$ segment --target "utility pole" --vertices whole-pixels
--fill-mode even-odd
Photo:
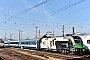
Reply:
[[[21,40],[22,38],[22,32],[24,31],[21,31]]]
[[[53,37],[54,35],[54,29],[53,31]]]
[[[72,34],[74,35],[75,34],[74,29],[74,27],[72,27]]]
[[[5,41],[6,39],[6,32],[5,34]]]
[[[38,34],[39,32],[38,36],[40,36],[40,29],[39,31]]]
[[[15,31],[19,31],[19,36],[18,34],[19,38],[18,36],[19,40],[20,40],[20,30],[17,30]]]
[[[63,24],[62,33],[63,38],[64,36],[64,26]]]
[[[10,37],[10,39],[12,39],[12,35],[14,34],[11,34]]]
[[[19,31],[19,41],[20,39],[20,29]]]
[[[36,39],[37,37],[37,28],[39,27],[35,27],[36,29]]]

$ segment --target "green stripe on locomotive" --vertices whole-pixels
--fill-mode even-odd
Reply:
[[[75,43],[77,49],[78,48],[83,48],[83,44],[81,43]],[[67,42],[66,47],[67,49],[69,47]]]
[[[75,43],[77,49],[78,48],[83,48],[83,44],[81,43]]]
[[[68,42],[66,45],[66,48],[68,48]]]

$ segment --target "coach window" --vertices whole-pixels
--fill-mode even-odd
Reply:
[[[36,44],[36,42],[32,43],[35,44]]]
[[[34,42],[31,43],[34,44]]]
[[[7,44],[9,43],[5,43],[3,44]]]
[[[31,42],[28,43],[31,44]]]
[[[24,44],[24,42],[21,42],[21,44]]]
[[[87,43],[90,44],[90,40],[87,40]]]
[[[25,43],[28,44],[28,42]]]
[[[10,42],[10,44],[18,44],[18,42]]]
[[[29,45],[29,42],[28,43]]]

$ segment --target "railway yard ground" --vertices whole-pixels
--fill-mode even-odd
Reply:
[[[90,55],[76,56],[78,55],[66,55],[58,53],[52,52],[46,52],[33,50],[27,49],[23,49],[11,47],[9,48],[0,48],[0,60],[90,60]]]

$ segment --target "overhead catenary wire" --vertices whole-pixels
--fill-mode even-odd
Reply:
[[[90,6],[86,6],[86,7],[79,9],[73,12],[73,13],[83,10],[87,8],[90,8]],[[19,17],[13,17],[15,18],[24,19],[29,21],[25,22],[26,23],[30,21],[32,21],[34,20],[30,19]],[[0,14],[6,16],[8,15],[4,14],[4,13],[5,12],[1,13]],[[35,18],[37,19],[45,16],[45,15],[40,16],[42,17]],[[3,19],[4,20],[7,18]],[[24,23],[20,24],[21,25]],[[33,24],[34,24],[34,23],[33,22]],[[59,22],[59,24],[60,24],[60,23]]]
[[[9,13],[10,15],[10,9],[8,8],[12,8],[15,9],[12,7],[16,7],[14,6],[16,5],[20,2],[22,1],[20,0],[16,2],[15,3],[14,5],[4,9],[3,13],[0,13],[1,14],[5,16],[6,18],[5,17],[2,21],[4,20],[5,21],[7,17],[7,20],[9,16],[10,17]],[[5,14],[5,13],[7,9],[8,14]]]
[[[79,1],[69,5],[62,8],[56,10],[52,12],[51,11],[51,15],[50,13],[49,16],[46,17],[46,18],[56,14],[63,11],[76,5],[86,0],[82,0],[80,1]],[[48,15],[48,14],[47,14],[47,15]]]
[[[7,21],[17,16],[22,14],[26,12],[39,6],[51,0],[45,0],[45,1],[38,4],[32,7],[20,12],[20,13],[15,14],[11,16],[9,14],[9,18],[8,16],[7,20],[5,18],[5,24],[6,22]],[[16,25],[16,22],[15,23]]]
[[[90,18],[86,18],[79,20],[75,21],[65,24],[66,25],[78,22],[90,19]]]
[[[40,17],[44,17],[44,18],[41,18],[41,20],[44,19],[53,15],[57,14],[56,14],[65,10],[69,8],[72,7],[86,0],[82,0],[51,12]],[[35,22],[41,21],[39,20]],[[45,17],[45,16],[47,16]]]
[[[86,0],[81,0],[79,1],[69,5],[56,10],[49,13],[41,16],[41,19],[34,22],[35,23],[42,21],[42,20],[54,15],[63,11],[76,5]],[[33,24],[28,24],[31,25]]]
[[[35,22],[39,22],[41,21],[37,21]],[[33,26],[35,23],[34,21]],[[43,16],[45,16],[44,14]],[[30,25],[32,25],[31,23]],[[52,13],[52,12],[51,11],[51,13]],[[42,20],[42,19],[41,18],[41,20]],[[15,23],[16,25],[16,22]],[[26,26],[25,25],[25,27],[26,27]]]
[[[49,4],[45,5],[48,6],[57,0],[55,0],[51,1]]]
[[[41,21],[36,21],[36,23]],[[45,18],[41,19],[42,20]],[[84,0],[82,0],[83,2]],[[72,3],[71,5],[73,5]],[[58,11],[57,9],[56,11]],[[76,3],[75,3],[76,6]],[[63,10],[60,10],[63,11]],[[33,24],[34,24],[35,22]],[[80,3],[81,3],[81,2]],[[65,9],[64,9],[65,10]],[[52,13],[52,12],[51,13]],[[50,13],[49,13],[50,14]],[[46,18],[46,17],[45,17]],[[32,25],[32,24],[31,24]],[[26,27],[26,26],[25,26]]]
[[[41,17],[44,17],[46,18],[55,14],[62,11],[67,9],[75,5],[77,5],[77,4],[82,2],[86,0],[82,0],[80,1],[79,1],[73,4],[71,4],[60,9],[58,9],[54,11],[49,13],[42,16]],[[36,22],[38,22],[37,20]],[[22,25],[21,23],[20,25]],[[45,17],[45,16],[46,16],[47,17]],[[42,20],[42,19],[41,18],[41,20]],[[39,17],[39,18],[40,18],[40,17]]]
[[[38,4],[34,6],[22,11],[11,16],[9,16],[7,20],[5,21],[7,21],[13,18],[14,17],[18,16],[29,11],[30,10],[31,10],[41,5],[46,3],[47,2],[51,0],[45,0],[45,1]]]

